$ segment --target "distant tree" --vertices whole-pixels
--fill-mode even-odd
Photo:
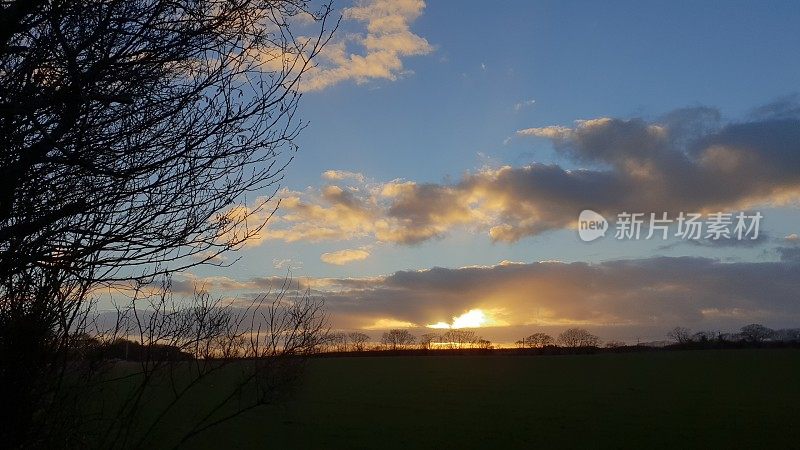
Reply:
[[[703,344],[713,341],[716,337],[716,333],[712,331],[700,331],[695,333],[691,337],[691,341],[696,342]]]
[[[717,340],[721,342],[738,342],[746,339],[741,333],[721,333],[721,332],[717,334]]]
[[[796,342],[800,341],[800,329],[781,329],[775,331],[773,339],[783,342]]]
[[[476,340],[474,344],[475,348],[482,349],[489,349],[493,348],[492,342],[488,340],[483,338],[480,338]]]
[[[759,343],[763,341],[772,337],[775,331],[760,324],[750,324],[741,328],[740,333],[742,335],[743,339],[749,342]]]
[[[473,346],[474,344],[479,338],[473,330],[459,329],[450,329],[442,337],[442,341],[450,348],[454,348],[459,349]]]
[[[666,334],[668,338],[675,341],[679,344],[685,344],[691,342],[691,333],[689,329],[684,327],[675,327]]]
[[[611,340],[613,341],[608,341],[605,345],[606,348],[615,348],[624,347],[626,346],[625,342],[620,341],[616,340]]]
[[[348,334],[349,342],[352,350],[360,352],[365,350],[366,343],[369,342],[370,338],[369,336],[363,333],[359,332],[352,332]]]
[[[381,344],[386,348],[392,350],[396,350],[414,344],[415,338],[408,330],[398,329],[393,329],[382,334]]]
[[[553,345],[554,341],[553,337],[545,333],[538,332],[540,333],[535,333],[527,337],[522,340],[524,347],[531,348],[541,348],[549,345]]]
[[[595,347],[601,342],[598,336],[592,334],[586,330],[581,328],[570,328],[560,334],[558,340],[561,345],[565,347],[577,348],[578,347]]]
[[[331,351],[340,352],[346,352],[348,349],[348,337],[347,333],[341,332],[336,332],[328,335],[328,339],[329,345]]]
[[[433,343],[438,342],[441,338],[440,334],[432,333],[426,333],[421,335],[419,339],[419,344],[421,349],[426,350],[430,349]]]

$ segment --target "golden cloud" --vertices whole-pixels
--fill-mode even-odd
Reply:
[[[370,256],[369,250],[361,249],[345,249],[333,252],[323,253],[320,258],[325,263],[336,265],[344,265],[352,262],[364,260]]]
[[[433,48],[426,39],[413,33],[410,29],[411,23],[421,15],[426,3],[421,0],[362,0],[356,2],[355,6],[344,9],[344,19],[366,24],[366,34],[350,34],[343,40],[329,43],[322,51],[318,58],[319,64],[307,73],[301,84],[302,91],[317,91],[346,80],[352,80],[360,84],[372,79],[380,79],[395,80],[406,72],[403,62],[403,57],[422,55],[432,52]],[[353,46],[360,47],[361,53],[351,52]]]

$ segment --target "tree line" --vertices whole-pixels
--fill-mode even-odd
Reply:
[[[782,344],[800,343],[800,329],[795,328],[785,329],[772,329],[761,324],[753,323],[744,326],[737,332],[708,331],[704,330],[693,332],[687,327],[675,327],[667,333],[667,338],[679,346],[699,346],[717,344],[733,344],[756,345],[769,343]]]
[[[442,333],[424,333],[418,336],[405,329],[393,329],[382,333],[377,341],[373,341],[372,337],[362,332],[333,332],[328,335],[324,345],[320,346],[320,351],[331,352],[358,352],[367,351],[400,350],[467,349],[493,349],[496,345],[469,329],[452,329]],[[738,346],[770,343],[781,344],[788,344],[800,342],[800,329],[784,329],[774,330],[760,324],[744,325],[737,333],[702,331],[694,332],[684,327],[675,327],[666,334],[667,341],[662,344],[680,347],[720,345],[730,344]],[[516,348],[525,349],[566,348],[605,348],[609,349],[629,347],[628,343],[618,340],[602,341],[600,337],[583,328],[568,328],[556,336],[541,332],[536,332],[514,342]]]
[[[440,349],[490,349],[494,347],[492,342],[477,334],[474,330],[464,329],[452,329],[442,333],[425,333],[419,336],[414,335],[408,329],[391,329],[381,334],[377,342],[372,340],[372,337],[362,332],[333,332],[328,335],[325,345],[321,347],[322,351],[335,352],[349,352],[421,349],[419,350]]]

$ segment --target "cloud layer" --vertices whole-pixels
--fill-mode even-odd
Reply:
[[[366,278],[315,278],[298,280],[300,290],[310,288],[315,294],[324,296],[334,327],[345,329],[370,329],[403,326],[411,327],[449,321],[479,308],[489,324],[529,329],[578,325],[589,327],[636,327],[663,330],[678,325],[699,329],[725,326],[737,328],[747,323],[759,322],[778,327],[796,324],[800,318],[800,260],[797,256],[797,245],[779,249],[782,259],[770,262],[749,262],[727,263],[715,259],[692,257],[663,257],[609,261],[595,264],[548,261],[528,263],[503,262],[496,265],[455,268],[435,268],[416,271],[400,271],[386,276]],[[188,280],[174,285],[175,290],[189,292],[200,281],[206,289],[223,292],[260,292],[281,284],[282,280],[275,278],[256,278],[246,281],[215,278],[202,280]]]
[[[333,170],[324,172],[325,186],[303,192],[283,191],[284,203],[260,238],[288,241],[344,241],[364,238],[374,241],[408,245],[442,237],[456,227],[486,234],[494,241],[512,242],[551,230],[573,226],[579,211],[589,208],[611,217],[621,212],[671,212],[709,212],[739,210],[765,205],[796,204],[800,196],[800,119],[787,117],[792,109],[781,104],[759,108],[757,118],[746,122],[722,124],[718,111],[707,107],[677,110],[656,121],[604,118],[578,121],[573,127],[555,126],[523,129],[517,133],[522,136],[549,139],[560,156],[587,168],[567,169],[559,165],[536,163],[520,167],[502,166],[465,174],[452,184],[420,183],[404,180],[373,182],[362,174]]]

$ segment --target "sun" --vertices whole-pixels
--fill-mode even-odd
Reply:
[[[478,328],[489,321],[485,313],[480,309],[472,309],[459,316],[454,316],[451,324],[444,322],[439,322],[427,325],[428,328],[445,329],[474,328]]]

